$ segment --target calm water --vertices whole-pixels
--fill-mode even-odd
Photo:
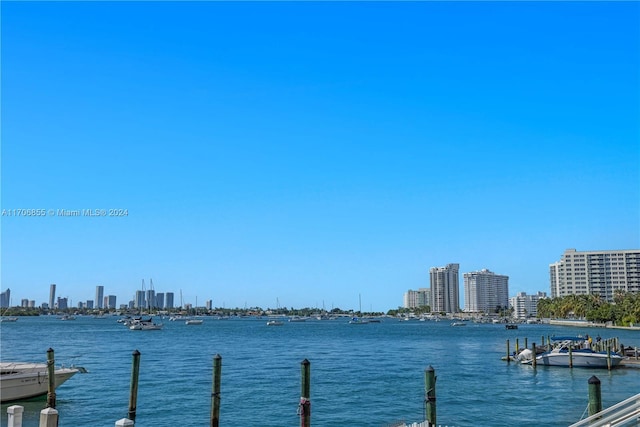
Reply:
[[[220,417],[222,426],[282,427],[300,425],[296,412],[300,394],[300,364],[306,357],[311,363],[312,426],[381,426],[400,420],[423,421],[424,369],[431,364],[437,373],[437,424],[453,426],[510,426],[531,423],[541,426],[568,425],[580,419],[588,406],[588,378],[595,374],[602,382],[603,407],[607,407],[640,392],[640,368],[625,368],[612,371],[521,366],[499,360],[506,353],[506,340],[510,338],[512,350],[518,337],[522,347],[526,336],[529,343],[540,342],[542,336],[578,333],[598,333],[604,338],[618,336],[625,345],[640,346],[640,332],[531,325],[521,325],[519,330],[506,330],[503,325],[469,323],[466,327],[451,327],[449,322],[404,322],[388,319],[379,324],[349,325],[346,319],[289,323],[279,327],[266,327],[266,319],[206,320],[200,327],[164,320],[165,328],[160,331],[129,331],[114,319],[79,318],[75,321],[63,321],[50,317],[21,318],[17,323],[1,323],[0,348],[2,361],[45,361],[47,348],[54,348],[57,363],[74,363],[89,370],[88,374],[78,374],[57,389],[57,408],[60,414],[60,426],[112,427],[117,420],[127,416],[132,354],[136,348],[141,352],[137,421],[138,426],[209,426],[213,355],[222,355],[221,404]],[[24,427],[36,426],[45,401],[25,402]],[[6,405],[2,405],[1,425],[7,425]]]

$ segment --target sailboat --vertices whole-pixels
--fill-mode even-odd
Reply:
[[[185,322],[186,325],[200,325],[203,323],[203,319],[200,319],[195,318],[191,319],[187,319]],[[198,314],[198,308],[197,297],[196,297],[195,316],[196,318]]]
[[[349,322],[349,324],[368,324],[369,322],[369,320],[360,318],[361,317],[354,316]],[[360,315],[362,313],[361,308],[361,296],[359,293],[359,311]]]
[[[7,317],[5,316],[6,314],[9,310],[11,306],[11,302],[4,312],[1,318],[0,317],[0,322],[17,322],[18,318],[19,317],[11,316]]]

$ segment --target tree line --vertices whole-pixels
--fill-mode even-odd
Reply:
[[[537,314],[538,318],[578,318],[599,323],[611,322],[617,326],[623,326],[640,325],[640,293],[636,293],[617,291],[614,294],[612,302],[608,302],[599,295],[592,294],[582,295],[571,295],[547,299],[542,299],[538,302],[537,309]]]

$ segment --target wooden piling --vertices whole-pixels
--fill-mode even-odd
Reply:
[[[609,344],[607,347],[607,366],[608,370],[611,370],[611,347]]]
[[[48,383],[47,404],[46,408],[51,408],[55,409],[56,404],[55,383],[55,366],[54,351],[51,347],[47,351],[47,367]]]
[[[588,411],[588,415],[591,416],[601,411],[602,410],[601,391],[601,382],[596,376],[592,376],[588,381],[589,396]]]
[[[572,368],[573,368],[573,359],[572,348],[572,344],[568,345],[569,361],[569,367]]]
[[[532,344],[532,364],[533,368],[536,368],[537,366],[537,359],[536,346],[535,342],[533,343]]]
[[[516,338],[516,342],[515,347],[516,354],[519,354],[519,338]]]
[[[213,387],[211,395],[211,414],[210,427],[219,427],[220,396],[221,367],[221,357],[219,354],[215,354],[213,361]]]
[[[301,363],[301,394],[299,406],[300,424],[301,427],[310,427],[311,414],[310,405],[311,405],[310,398],[310,362],[305,358]]]
[[[426,416],[427,426],[432,427],[436,425],[436,378],[434,369],[430,364],[425,371],[425,402],[426,410],[425,408]]]
[[[132,353],[132,368],[130,386],[128,416],[127,418],[135,422],[137,407],[138,378],[139,377],[140,353],[137,349]]]
[[[506,351],[507,363],[509,363],[511,359],[510,352],[510,346],[509,339],[507,339],[506,342]]]
[[[524,339],[524,348],[528,348],[528,339],[526,336]]]

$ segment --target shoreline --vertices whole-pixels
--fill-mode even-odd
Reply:
[[[581,327],[596,328],[612,329],[635,330],[640,331],[640,326],[618,326],[612,325],[605,323],[599,323],[583,320],[572,320],[550,319],[549,322],[550,325],[563,326]]]

